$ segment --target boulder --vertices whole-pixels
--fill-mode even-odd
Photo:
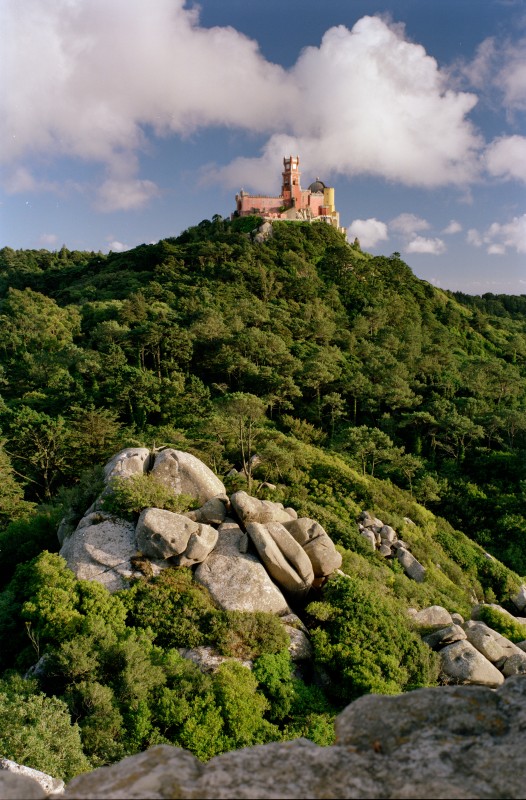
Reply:
[[[337,744],[323,748],[305,739],[247,747],[217,756],[204,764],[180,748],[159,745],[115,764],[75,778],[66,788],[65,800],[86,800],[90,798],[150,800],[205,798],[236,800],[243,798],[312,798],[410,798],[428,800],[439,798],[523,798],[526,781],[524,750],[526,743],[526,678],[512,677],[496,690],[475,686],[452,686],[412,691],[396,696],[366,695],[351,703],[336,720]]]
[[[465,621],[463,616],[457,612],[452,612],[451,617],[454,623],[461,626],[463,625]]]
[[[183,515],[196,522],[210,525],[219,525],[225,521],[227,510],[226,505],[228,501],[226,495],[225,498],[217,497],[212,498],[208,501],[200,508],[185,513]]]
[[[464,630],[459,625],[453,624],[434,631],[423,637],[423,641],[431,648],[435,650],[439,650],[443,647],[453,643],[467,638]]]
[[[389,543],[393,543],[397,540],[397,536],[396,531],[392,527],[388,525],[384,525],[379,532],[381,539]]]
[[[372,550],[376,552],[376,540],[375,533],[368,529],[364,528],[360,532],[363,537],[369,541]]]
[[[247,526],[247,532],[268,572],[276,582],[288,592],[297,596],[302,596],[307,593],[314,579],[314,575],[311,563],[303,548],[296,541],[282,524],[274,522],[270,522],[265,525],[251,521]]]
[[[423,582],[425,578],[425,569],[409,551],[403,547],[399,547],[396,551],[397,556],[407,576],[418,582]]]
[[[131,523],[102,512],[94,512],[83,518],[72,535],[64,543],[59,554],[65,558],[68,566],[80,580],[94,580],[104,585],[109,591],[113,592],[127,587],[129,579],[136,574],[132,566],[131,559],[136,552],[135,533],[135,526]]]
[[[392,549],[390,545],[386,543],[381,543],[378,549],[379,554],[387,558],[391,556],[392,554]]]
[[[502,663],[511,656],[517,653],[518,650],[514,644],[500,634],[489,627],[485,623],[471,620],[464,623],[464,629],[466,633],[467,639],[482,655],[500,668]]]
[[[223,484],[210,468],[192,454],[170,448],[167,448],[156,453],[152,470],[152,474],[162,483],[173,490],[176,495],[185,494],[197,499],[200,504],[204,504],[214,497],[225,495],[225,488]]]
[[[193,662],[204,673],[211,673],[216,672],[219,667],[224,663],[230,661],[236,661],[248,669],[252,669],[252,661],[229,657],[220,655],[215,649],[209,646],[202,646],[194,648],[179,648],[178,651],[182,657]]]
[[[514,604],[519,612],[522,612],[526,610],[526,584],[522,584],[518,592],[511,599]]]
[[[3,800],[44,800],[49,797],[48,793],[34,780],[26,775],[19,774],[9,771],[0,771],[0,797]]]
[[[336,549],[332,541],[322,526],[317,522],[308,518],[297,518],[284,523],[284,527],[303,548],[310,559],[315,577],[324,577],[329,575],[341,566],[342,558]]]
[[[440,651],[442,672],[457,683],[477,684],[494,688],[504,683],[504,678],[501,672],[472,645],[468,640],[456,642],[447,646]]]
[[[231,496],[230,500],[232,506],[244,526],[252,522],[256,522],[261,524],[265,524],[269,522],[278,522],[285,523],[291,521],[291,516],[284,508],[282,504],[273,502],[268,500],[260,500],[247,494],[245,491],[238,491]]]
[[[290,638],[290,644],[288,648],[292,661],[295,662],[303,661],[312,659],[313,655],[313,648],[307,635],[301,630],[295,627],[288,625],[283,625]]]
[[[126,478],[136,474],[142,474],[148,471],[151,460],[151,454],[149,448],[126,448],[115,455],[104,467],[104,478],[107,483],[113,478],[118,477]]]
[[[18,796],[22,798],[29,797],[42,797],[52,793],[58,796],[64,791],[64,782],[45,773],[29,767],[21,765],[9,759],[0,758],[0,797],[7,798],[11,796],[4,790],[8,787],[3,787],[1,780],[6,771],[13,775],[23,776],[34,781],[41,787],[43,794],[19,794]],[[29,788],[30,784],[23,781],[20,785],[21,790],[24,786]]]
[[[438,605],[435,605],[425,608],[420,611],[413,611],[411,614],[413,621],[418,625],[424,627],[442,628],[452,624],[452,618],[449,612],[444,608]]]
[[[516,645],[518,648],[524,652],[526,652],[526,640],[522,640],[524,641],[517,642]]]
[[[272,581],[258,558],[246,552],[247,546],[247,536],[237,524],[227,523],[220,526],[217,544],[214,549],[197,568],[194,576],[196,581],[205,586],[219,606],[228,610],[251,611],[263,611],[280,615],[287,614],[290,610],[282,593]]]
[[[520,650],[518,652],[510,655],[500,667],[501,670],[505,677],[509,677],[515,675],[522,675],[526,674],[526,653]]]
[[[155,508],[147,508],[142,511],[136,527],[136,540],[138,550],[147,557],[157,559],[166,559],[171,558],[177,566],[189,566],[203,561],[212,550],[217,542],[218,534],[213,527],[192,521],[183,515],[168,511]]]

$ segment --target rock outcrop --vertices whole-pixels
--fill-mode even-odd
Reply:
[[[318,584],[341,565],[341,557],[323,528],[315,520],[299,519],[295,510],[269,500],[261,500],[240,490],[228,498],[223,484],[208,467],[193,455],[169,448],[152,453],[145,448],[129,448],[115,455],[104,468],[106,488],[100,498],[90,507],[72,535],[65,538],[60,552],[77,577],[99,581],[112,591],[125,588],[131,578],[140,576],[134,565],[150,560],[149,574],[157,574],[162,568],[203,565],[196,573],[196,579],[208,588],[217,603],[228,610],[262,610],[280,614],[287,613],[288,605],[281,590],[296,598],[303,598],[316,580]],[[152,507],[142,510],[136,525],[102,511],[104,495],[111,491],[111,480],[117,477],[125,479],[149,472],[175,493],[193,496],[200,507],[182,514]],[[227,512],[236,515],[240,524],[228,521]],[[66,527],[61,525],[60,536],[65,536]],[[249,538],[254,552],[248,554]]]
[[[305,739],[255,746],[217,756],[204,765],[183,749],[161,745],[112,765],[74,778],[66,787],[64,800],[85,800],[103,797],[107,800],[166,800],[177,797],[210,799],[265,798],[384,798],[523,798],[526,784],[526,765],[523,754],[526,743],[526,678],[518,676],[508,680],[496,690],[482,687],[462,686],[422,689],[397,696],[366,695],[348,706],[336,720],[336,745],[320,747]],[[28,792],[27,778],[5,774],[21,787],[18,794],[3,792],[2,797],[39,798],[46,796],[35,782],[35,794]],[[0,794],[3,775],[0,771]]]
[[[270,612],[280,616],[290,611],[285,597],[272,580],[258,558],[254,555],[247,553],[248,543],[247,536],[236,523],[227,522],[220,525],[217,544],[212,552],[196,569],[194,576],[196,581],[206,587],[220,607],[229,610]]]
[[[408,610],[415,624],[424,629],[423,641],[432,649],[440,652],[442,673],[446,681],[462,684],[473,684],[494,687],[501,685],[506,677],[526,673],[526,652],[518,645],[509,640],[483,622],[476,619],[464,621],[463,617],[456,613],[451,614],[440,606],[431,606],[418,612],[414,609]],[[473,607],[473,616],[478,618],[482,604]]]
[[[378,518],[374,517],[367,511],[363,511],[360,516],[358,526],[360,534],[367,539],[372,550],[387,558],[397,557],[407,576],[418,582],[424,582],[426,570],[410,551],[409,545],[399,538],[394,528],[385,524]],[[415,525],[410,519],[406,518],[404,520],[407,524]]]

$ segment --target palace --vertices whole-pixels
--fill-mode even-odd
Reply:
[[[276,197],[264,195],[253,195],[246,193],[242,188],[236,196],[236,210],[232,216],[240,216],[257,215],[267,220],[309,221],[325,221],[340,231],[345,233],[345,229],[340,227],[339,216],[334,204],[334,188],[328,187],[318,178],[306,189],[302,189],[300,182],[299,157],[290,156],[283,159],[282,187],[281,194]]]

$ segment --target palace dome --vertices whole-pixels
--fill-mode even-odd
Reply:
[[[317,177],[315,181],[309,185],[308,190],[311,192],[315,193],[319,193],[323,192],[326,187],[326,185]]]

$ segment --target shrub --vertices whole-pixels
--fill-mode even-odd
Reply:
[[[313,619],[312,641],[314,646],[316,662],[324,668],[331,678],[330,694],[337,702],[345,702],[369,692],[388,694],[435,684],[438,673],[437,658],[412,630],[403,610],[394,600],[378,594],[376,587],[361,578],[344,576],[330,580],[325,590],[323,601],[311,603],[306,609]]]
[[[267,654],[275,654],[288,646],[289,638],[283,626],[274,614],[262,612],[220,611],[214,616],[211,627],[211,636],[221,654],[246,659],[252,659]]]
[[[478,616],[480,620],[484,622],[491,628],[501,634],[512,642],[516,643],[526,640],[526,625],[522,624],[495,608],[490,606],[482,606],[479,611]]]
[[[145,508],[153,507],[171,511],[177,513],[181,513],[197,506],[196,500],[188,495],[182,494],[177,495],[168,487],[162,483],[152,474],[137,474],[126,478],[118,477],[111,480],[108,494],[104,496],[102,503],[104,510],[122,517],[128,517],[134,514],[138,514]]]

